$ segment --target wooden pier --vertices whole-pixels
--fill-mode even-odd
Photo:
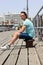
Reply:
[[[39,41],[35,40],[33,44],[34,45],[36,46],[32,47],[26,48],[26,42],[22,39],[17,39],[16,43],[15,41],[14,43],[9,50],[6,50],[4,51],[0,49],[0,65],[43,65],[43,41]],[[6,31],[8,32],[4,32],[0,33],[0,47],[6,45],[9,41],[11,38],[11,34],[15,31]]]

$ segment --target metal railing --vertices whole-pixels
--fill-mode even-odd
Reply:
[[[43,5],[40,10],[38,12],[34,18],[32,22],[33,22],[35,31],[35,37],[38,37],[38,40],[42,40],[43,34],[43,12],[42,15],[39,15],[42,9],[43,9]]]

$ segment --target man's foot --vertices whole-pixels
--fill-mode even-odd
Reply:
[[[1,50],[9,50],[10,49],[10,45],[6,45],[2,47],[0,47]]]

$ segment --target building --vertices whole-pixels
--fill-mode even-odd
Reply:
[[[4,21],[4,17],[2,16],[0,16],[0,24],[1,26]]]
[[[4,15],[4,22],[3,20],[2,25],[14,25],[15,23],[22,24],[22,21],[19,14],[6,14],[8,15]]]

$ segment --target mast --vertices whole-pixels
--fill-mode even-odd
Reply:
[[[27,6],[26,11],[27,9],[27,15],[29,15],[28,6],[28,0],[27,1]]]

